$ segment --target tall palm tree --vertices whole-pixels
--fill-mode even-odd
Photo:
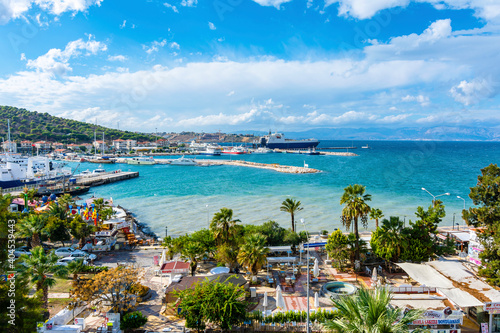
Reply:
[[[231,238],[234,236],[236,223],[240,222],[240,220],[236,219],[233,220],[233,213],[232,209],[225,208],[221,208],[219,212],[215,213],[211,223],[210,228],[218,245],[226,244],[230,242]]]
[[[412,309],[406,312],[399,308],[395,309],[388,306],[392,296],[389,290],[385,288],[378,288],[374,290],[361,288],[357,295],[345,296],[338,299],[332,299],[333,304],[338,310],[339,318],[325,323],[325,327],[331,331],[337,333],[364,333],[368,332],[387,333],[399,333],[408,332],[408,324],[416,320],[423,314],[424,310],[420,310]]]
[[[378,229],[376,242],[377,246],[377,254],[387,261],[385,262],[394,261],[398,261],[401,254],[402,249],[406,247],[406,238],[401,233],[403,226],[403,221],[400,221],[399,217],[395,217],[391,216],[389,220],[386,219],[382,220],[382,226]]]
[[[280,207],[280,211],[290,213],[291,217],[292,229],[293,232],[295,232],[295,213],[304,209],[301,206],[301,202],[290,198],[288,198],[282,202],[282,206]]]
[[[183,246],[181,250],[181,257],[190,261],[191,276],[192,275],[194,277],[197,266],[198,263],[205,254],[205,252],[203,247],[199,242],[191,241],[186,242],[188,243],[183,244]]]
[[[266,237],[258,233],[254,233],[256,234],[251,234],[245,237],[244,241],[240,248],[238,256],[238,262],[255,276],[261,268],[265,265],[266,261],[267,254],[269,253],[269,249],[266,245]]]
[[[48,312],[48,289],[54,286],[56,282],[54,278],[48,275],[52,274],[57,277],[63,277],[67,276],[67,271],[65,266],[56,265],[58,258],[53,252],[45,254],[44,250],[40,245],[31,250],[31,256],[23,258],[26,266],[25,274],[30,277],[32,282],[35,283],[37,292],[41,293],[41,299],[43,308]]]
[[[18,230],[17,231],[17,236],[23,238],[31,238],[31,246],[34,247],[41,245],[40,235],[43,231],[46,225],[46,215],[42,214],[38,214],[32,213],[27,216],[20,221],[17,225]]]
[[[78,277],[78,273],[79,273],[83,272],[86,266],[83,259],[79,259],[72,261],[66,266],[67,268],[67,272],[72,275],[73,282],[76,283]]]
[[[49,207],[48,214],[50,216],[55,217],[63,221],[66,221],[68,218],[68,214],[67,210],[63,205],[56,203],[51,203]]]
[[[366,202],[371,200],[371,194],[365,194],[365,186],[356,184],[346,187],[340,201],[340,205],[345,205],[342,211],[342,216],[341,216],[343,224],[348,230],[353,222],[354,226],[354,232],[356,239],[355,245],[356,249],[355,256],[355,260],[360,260],[359,239],[358,220],[361,218],[364,222],[371,209]]]
[[[384,217],[382,210],[377,208],[372,208],[370,211],[369,216],[370,218],[375,220],[376,224],[376,228],[380,227],[379,226],[379,219],[380,219]]]
[[[68,210],[70,205],[73,206],[75,206],[75,201],[71,195],[67,193],[63,195],[58,199],[58,201],[59,205],[63,207],[66,210]]]

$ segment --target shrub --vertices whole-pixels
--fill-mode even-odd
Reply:
[[[138,328],[144,325],[148,320],[140,311],[136,311],[134,312],[128,313],[123,316],[120,321],[120,329],[125,330],[125,332],[130,332],[130,330]]]

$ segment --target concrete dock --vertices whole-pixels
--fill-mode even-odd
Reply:
[[[76,177],[76,186],[97,186],[116,182],[120,181],[139,177],[139,172],[134,172],[115,171],[111,172],[105,172],[97,174],[91,174],[79,177]]]

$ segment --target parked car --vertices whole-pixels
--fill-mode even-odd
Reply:
[[[84,251],[76,249],[69,247],[60,247],[54,251],[55,254],[60,257],[66,257],[72,254],[77,254],[79,253],[84,255],[88,255],[88,253]]]
[[[69,257],[63,257],[57,261],[56,265],[66,266],[71,262],[75,261],[76,260],[82,260],[81,258]],[[86,265],[88,265],[88,261],[84,259],[83,258],[83,263]]]
[[[69,258],[78,258],[83,259],[94,260],[98,257],[94,254],[90,254],[84,251],[78,250],[76,250],[67,257]]]
[[[15,257],[17,258],[24,254],[30,256],[31,256],[31,252],[25,248],[23,247],[24,248],[19,248],[15,249],[14,254]]]

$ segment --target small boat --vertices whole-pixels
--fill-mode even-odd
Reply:
[[[261,154],[274,153],[274,150],[264,147],[260,147],[258,148],[253,151],[252,150],[252,154]]]
[[[137,157],[133,157],[132,159],[128,159],[127,162],[127,164],[134,165],[152,165],[156,164],[156,162],[153,157],[150,157],[141,156]]]
[[[301,154],[308,155],[320,155],[320,152],[315,151],[314,147],[313,149],[309,148],[309,149],[305,151],[301,151]]]
[[[115,162],[115,160],[111,159],[110,158],[106,156],[102,156],[101,158],[87,159],[87,162],[93,163],[104,164],[114,164]]]
[[[240,146],[236,146],[229,150],[225,150],[221,152],[224,154],[247,154],[248,152],[248,150],[244,147]]]
[[[193,159],[187,158],[186,159],[183,155],[182,157],[177,159],[171,160],[170,164],[172,165],[183,166],[195,166],[199,164]]]
[[[368,146],[370,145],[366,145],[361,147],[363,149],[370,149],[372,148]]]
[[[199,153],[200,155],[213,156],[220,156],[221,154],[221,150],[220,148],[212,147],[208,146],[205,151],[200,151]]]
[[[95,174],[93,175],[98,174],[105,173],[106,171],[105,169],[99,168],[94,170],[93,170],[92,174]]]

